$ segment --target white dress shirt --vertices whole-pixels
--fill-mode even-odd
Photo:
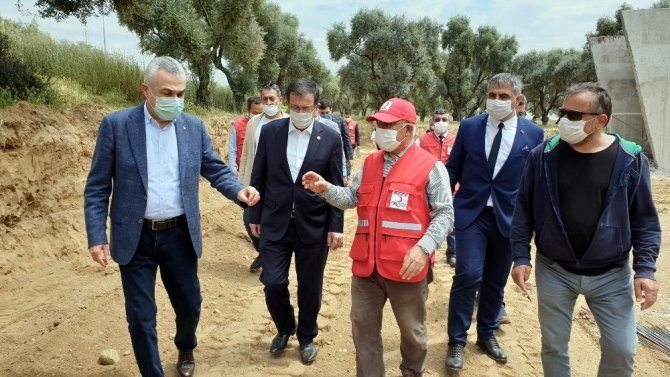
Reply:
[[[267,118],[265,114],[261,117],[261,118],[258,125],[255,130],[254,138],[255,144],[255,151],[257,151],[261,133],[261,131],[264,125],[272,121],[280,118],[273,119]]]
[[[493,174],[494,179],[506,161],[511,151],[516,133],[518,120],[516,115],[513,117],[503,122],[504,126],[502,132],[501,142],[499,152],[496,161]],[[485,151],[487,158],[490,154],[493,141],[498,131],[498,126],[500,122],[496,122],[489,116],[486,124],[485,141]],[[487,206],[493,206],[492,198],[490,196],[487,202]]]
[[[286,155],[289,166],[292,179],[295,183],[303,163],[308,146],[311,134],[313,129],[314,121],[312,120],[311,124],[302,132],[293,126],[293,124],[289,121],[287,145]]]
[[[144,109],[145,119],[147,163],[148,183],[146,208],[144,217],[153,220],[161,220],[176,217],[185,213],[183,205],[179,171],[179,159],[175,126],[174,122],[171,122],[163,128],[153,119],[148,111],[145,103]]]

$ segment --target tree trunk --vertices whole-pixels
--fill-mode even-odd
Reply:
[[[211,105],[209,88],[212,80],[212,63],[208,56],[197,61],[189,62],[194,73],[197,77],[197,86],[195,104],[200,106],[207,107]]]

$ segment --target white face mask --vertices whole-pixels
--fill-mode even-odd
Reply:
[[[263,112],[267,115],[271,117],[277,114],[279,110],[279,105],[277,104],[264,104],[263,107]]]
[[[512,100],[507,100],[487,99],[486,108],[487,113],[496,121],[500,120],[504,118],[513,112],[512,104]]]
[[[586,120],[572,121],[564,117],[559,119],[559,135],[561,139],[571,144],[576,144],[584,140],[589,134],[584,131]]]
[[[375,134],[375,141],[379,148],[387,152],[391,152],[398,148],[402,141],[397,141],[397,134],[399,130],[388,129],[384,129],[377,127]],[[405,126],[399,129],[402,130]]]
[[[434,132],[439,135],[446,135],[448,131],[448,123],[446,122],[441,121],[439,122],[434,123]]]
[[[290,120],[294,127],[300,130],[304,130],[304,129],[308,128],[313,118],[312,112],[303,113],[295,112],[290,112]]]

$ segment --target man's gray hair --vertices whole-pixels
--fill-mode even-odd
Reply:
[[[606,90],[600,84],[592,82],[585,82],[571,85],[566,91],[565,98],[577,94],[585,92],[593,94],[594,99],[591,105],[591,111],[600,114],[606,114],[608,117],[608,122],[612,112],[612,102],[610,97]]]
[[[145,84],[149,84],[153,82],[159,70],[162,70],[172,75],[182,77],[186,77],[185,70],[179,62],[173,58],[166,56],[157,56],[149,62],[144,72],[144,80]]]
[[[500,86],[511,85],[513,89],[513,93],[516,95],[520,95],[522,93],[523,85],[521,80],[518,76],[508,73],[498,73],[489,79],[488,87],[495,86]]]
[[[278,84],[274,83],[266,83],[261,86],[261,92],[264,90],[274,90],[279,98],[280,96],[281,98],[281,90]]]
[[[440,109],[435,110],[433,114],[434,115],[446,115],[450,122],[453,121],[453,117],[447,110],[443,108],[438,108]]]

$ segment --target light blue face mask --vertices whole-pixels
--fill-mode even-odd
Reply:
[[[156,97],[150,90],[150,92],[156,99],[154,107],[154,112],[162,119],[168,121],[173,121],[183,112],[184,106],[184,99],[176,97]]]

